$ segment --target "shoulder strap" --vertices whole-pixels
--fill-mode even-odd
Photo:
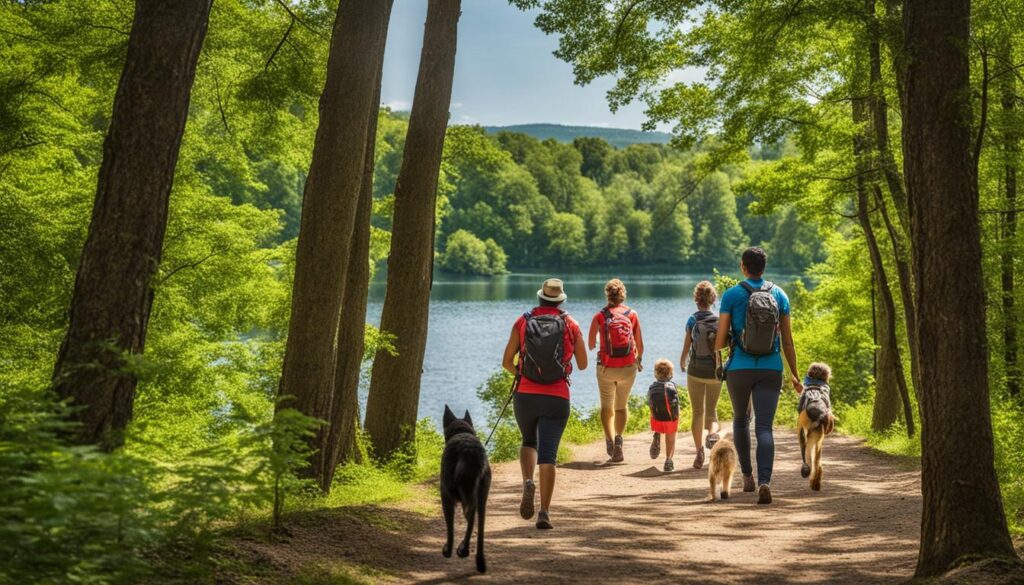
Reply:
[[[751,285],[747,282],[745,280],[741,281],[740,281],[739,285],[750,294],[754,294],[755,290],[752,285]]]
[[[761,290],[767,292],[771,291],[774,288],[775,284],[769,281],[764,281]]]

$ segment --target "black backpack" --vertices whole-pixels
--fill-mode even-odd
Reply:
[[[679,402],[677,389],[674,383],[670,381],[665,382],[657,381],[649,386],[648,395],[648,404],[653,418],[658,421],[674,421],[679,419]]]
[[[700,311],[694,314],[695,324],[691,330],[691,346],[687,368],[687,373],[695,377],[707,379],[714,379],[716,375],[716,362],[714,352],[714,345],[718,330],[718,316],[713,313],[705,311]]]
[[[744,280],[739,283],[749,294],[746,309],[744,328],[741,334],[741,346],[745,352],[753,356],[764,356],[775,353],[775,341],[779,332],[780,310],[777,301],[770,291],[775,287],[771,282],[765,281],[760,289],[756,289]]]
[[[568,378],[568,369],[564,360],[564,336],[567,325],[564,310],[556,314],[533,315],[531,311],[524,314],[526,324],[520,357],[520,372],[526,378],[537,383],[550,384]]]

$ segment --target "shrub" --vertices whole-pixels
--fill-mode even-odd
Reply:
[[[439,261],[442,268],[454,272],[467,274],[488,275],[504,273],[507,258],[503,249],[491,239],[485,242],[466,230],[460,229],[449,235],[446,241],[445,250],[440,255]]]

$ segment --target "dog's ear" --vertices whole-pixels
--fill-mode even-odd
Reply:
[[[443,418],[443,426],[446,428],[457,418],[446,403]]]
[[[473,426],[473,423],[470,414],[468,410],[466,410],[463,419],[466,422],[471,426]]]

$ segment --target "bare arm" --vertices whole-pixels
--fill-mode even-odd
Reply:
[[[596,346],[597,342],[597,338],[599,331],[599,327],[598,318],[596,314],[592,321],[589,329],[588,338],[588,345],[590,350],[594,350]]]
[[[644,353],[644,343],[639,320],[637,317],[634,333],[634,337],[637,356],[638,371],[642,371],[642,360]]]
[[[791,327],[791,319],[790,315],[782,315],[780,318],[780,326],[782,341],[782,347],[785,359],[789,367],[791,378],[791,382],[796,392],[801,393],[803,388],[799,378],[796,373],[798,371],[796,354]]]
[[[587,350],[581,335],[576,337],[574,349],[574,355],[578,370],[585,370],[588,365],[588,359]]]
[[[684,345],[680,358],[679,364],[681,373],[686,373],[687,362],[688,356],[690,352],[692,341],[690,331],[688,330],[685,336]]]
[[[731,314],[723,312],[719,316],[719,322],[718,333],[715,338],[714,351],[716,354],[725,348],[727,340],[730,334],[731,328]]]
[[[508,342],[504,351],[502,366],[505,370],[514,375],[517,374],[514,359],[520,348],[519,330],[513,325]]]

